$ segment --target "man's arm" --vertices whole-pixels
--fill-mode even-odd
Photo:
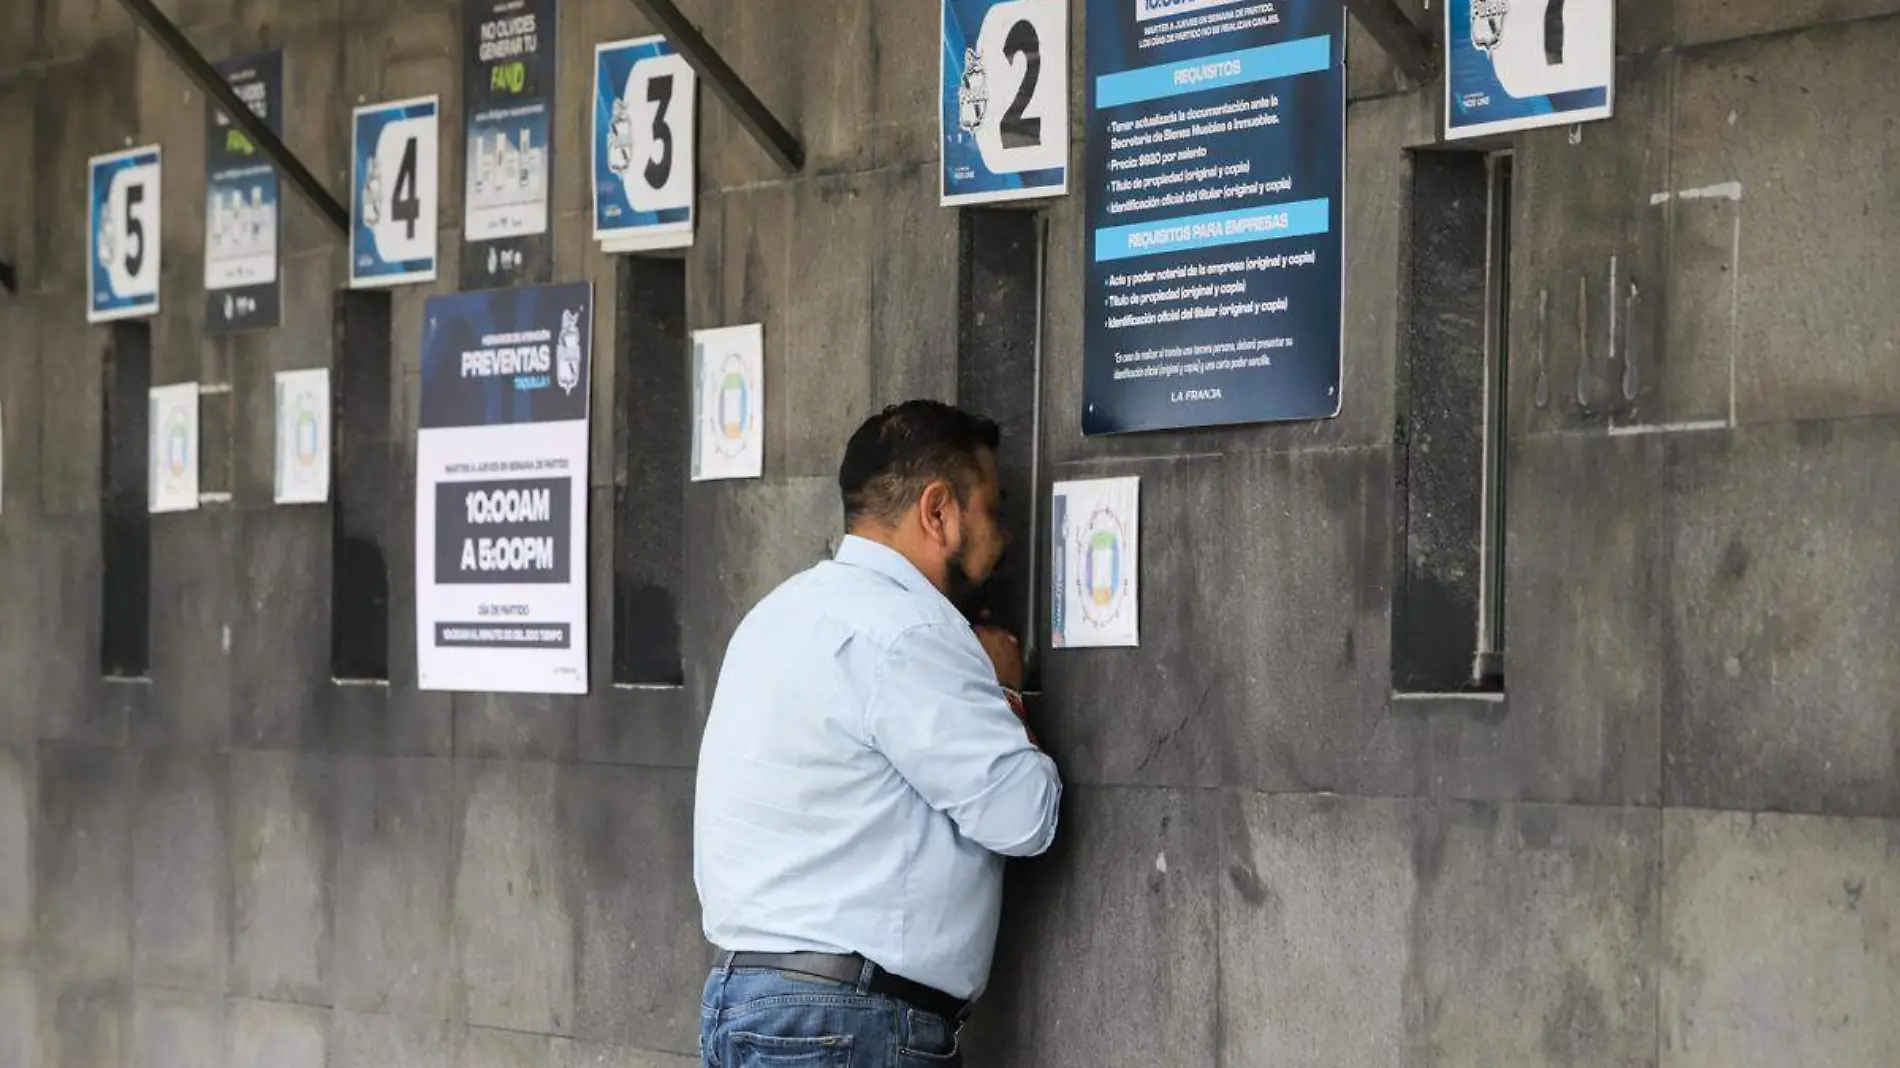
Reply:
[[[964,836],[997,854],[1031,857],[1045,851],[1053,840],[1062,785],[1053,761],[1031,744],[1023,725],[1009,705],[983,650],[967,627],[946,623],[915,627],[899,637],[884,660],[865,720],[872,743],[931,807],[950,816]]]

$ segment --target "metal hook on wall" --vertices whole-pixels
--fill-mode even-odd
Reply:
[[[1636,311],[1639,298],[1639,288],[1633,279],[1628,288],[1625,319],[1627,335],[1625,342],[1625,366],[1622,381],[1622,393],[1626,401],[1635,401],[1640,392],[1641,384],[1638,362]]]
[[[1547,409],[1550,397],[1547,361],[1548,335],[1549,288],[1539,289],[1536,328],[1536,371],[1533,393],[1534,405],[1539,409]]]
[[[1588,288],[1587,275],[1578,275],[1578,316],[1579,346],[1574,383],[1574,397],[1579,408],[1585,415],[1592,414],[1588,394],[1588,362],[1590,353],[1588,323]]]

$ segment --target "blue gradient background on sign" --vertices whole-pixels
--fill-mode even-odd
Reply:
[[[1282,24],[1141,49],[1142,29],[1168,25],[1169,20],[1136,23],[1132,4],[1091,4],[1087,26],[1086,221],[1083,432],[1089,435],[1219,425],[1328,418],[1338,414],[1343,331],[1344,43],[1347,16],[1341,0],[1276,5]],[[1209,298],[1209,304],[1238,299],[1268,303],[1286,297],[1289,311],[1242,320],[1220,318],[1109,329],[1106,319],[1140,309],[1108,309],[1106,279],[1114,274],[1228,261],[1247,255],[1246,247],[1191,247],[1098,263],[1093,254],[1097,237],[1133,226],[1313,202],[1324,202],[1328,225],[1322,233],[1274,239],[1254,255],[1315,252],[1316,263],[1300,268],[1244,272],[1250,288],[1244,298]],[[1252,181],[1292,178],[1292,190],[1237,200],[1109,214],[1109,123],[1182,109],[1216,106],[1278,94],[1280,124],[1173,143],[1170,147],[1209,146],[1207,166],[1250,159]],[[1317,72],[1201,89],[1145,102],[1101,107],[1101,81],[1146,68],[1213,61],[1235,53],[1296,58],[1323,39],[1330,62]],[[1116,352],[1217,344],[1265,336],[1291,337],[1292,347],[1234,356],[1271,356],[1272,366],[1143,379],[1114,379]],[[1215,391],[1221,396],[1175,400],[1176,391]],[[1278,53],[1254,51],[1292,44]]]

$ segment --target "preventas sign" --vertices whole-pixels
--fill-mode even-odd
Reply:
[[[587,689],[586,508],[592,292],[581,283],[439,297],[429,301],[425,315],[416,509],[418,682],[422,689],[583,694]]]

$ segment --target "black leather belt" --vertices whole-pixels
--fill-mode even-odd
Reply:
[[[855,986],[863,976],[866,960],[858,954],[834,954],[810,952],[779,954],[744,952],[723,952],[718,959],[720,967],[764,969],[795,974]],[[962,1024],[968,1014],[970,1002],[891,973],[872,963],[868,991],[890,997],[943,1018],[954,1025]]]

